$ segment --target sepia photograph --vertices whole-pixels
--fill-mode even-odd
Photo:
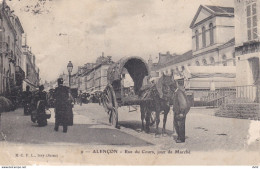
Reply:
[[[24,168],[32,166],[144,166],[249,166],[257,169],[260,164],[260,57],[260,0],[0,0],[0,168]]]

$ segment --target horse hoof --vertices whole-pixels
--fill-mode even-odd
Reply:
[[[167,136],[167,133],[162,133],[162,136],[165,137]]]
[[[157,132],[155,135],[155,138],[159,138],[160,136],[159,132],[158,134]]]

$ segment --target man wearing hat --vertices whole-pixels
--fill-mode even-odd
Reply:
[[[72,96],[71,96],[69,87],[63,86],[63,80],[64,79],[60,78],[58,80],[58,87],[55,88],[54,96],[55,102],[55,126],[54,130],[57,131],[58,131],[59,125],[62,125],[63,127],[63,132],[66,133],[67,131],[68,125],[73,125],[71,124],[70,124],[73,117],[72,115],[71,117],[72,111]]]
[[[24,91],[22,96],[24,105],[24,115],[30,115],[31,113],[31,107],[30,109],[32,97],[32,92],[30,90],[30,86],[27,85],[26,87],[26,91]]]

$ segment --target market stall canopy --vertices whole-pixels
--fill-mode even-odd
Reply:
[[[235,78],[236,76],[236,67],[234,66],[188,66],[184,71],[184,77],[188,79],[193,78],[209,78],[216,77],[231,78]]]
[[[111,65],[108,70],[107,77],[108,83],[113,84],[111,85],[118,83],[118,81],[121,81],[124,68],[125,68],[133,80],[134,82],[134,86],[135,92],[138,92],[142,86],[143,81],[144,77],[150,75],[150,71],[148,66],[146,62],[140,57],[134,56],[130,57],[125,57],[121,59],[117,62]]]
[[[190,89],[201,89],[214,90],[219,88],[228,87],[232,87],[236,85],[235,81],[236,77],[236,68],[233,66],[187,66],[183,73],[185,81],[185,88]]]

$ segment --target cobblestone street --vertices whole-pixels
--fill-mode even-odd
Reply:
[[[195,164],[220,164],[225,162],[225,164],[255,164],[259,158],[259,121],[244,120],[240,119],[223,118],[214,116],[214,109],[196,108],[192,108],[187,117],[186,124],[186,142],[178,144],[174,142],[172,135],[176,138],[176,134],[172,130],[172,112],[169,114],[166,128],[168,132],[166,136],[155,137],[155,130],[153,125],[150,135],[141,131],[140,111],[129,112],[129,107],[121,107],[119,110],[119,121],[120,129],[116,129],[109,125],[107,116],[102,107],[97,104],[88,104],[83,106],[75,105],[74,110],[74,125],[68,129],[68,133],[62,133],[62,126],[58,132],[53,131],[54,125],[54,114],[52,109],[52,116],[46,127],[39,127],[30,121],[30,116],[23,116],[23,109],[19,109],[13,112],[3,113],[1,123],[2,131],[0,144],[3,164],[10,164],[9,161],[15,161],[25,165],[38,163],[43,164],[51,162],[55,164],[58,157],[65,164],[126,164],[126,159],[130,158],[137,159],[133,161],[127,160],[130,164],[157,164],[157,162],[166,160],[168,164],[178,164],[182,165]],[[159,152],[163,153],[173,151],[173,155],[167,155],[155,156]],[[253,158],[241,156],[241,152],[253,154]],[[95,161],[100,158],[115,159],[107,161]],[[179,152],[188,153],[188,156],[182,156]],[[132,154],[136,151],[140,151],[142,154]],[[120,156],[113,156],[115,152],[120,154]],[[78,157],[75,162],[74,155]],[[144,162],[142,158],[148,158]]]
[[[59,132],[54,132],[54,114],[52,109],[52,117],[48,122],[48,126],[41,128],[30,121],[30,116],[23,116],[23,110],[19,109],[14,112],[10,112],[2,114],[2,131],[6,142],[11,143],[42,144],[56,144],[69,145],[74,144],[101,145],[126,145],[135,147],[136,146],[154,146],[161,149],[182,148],[186,148],[192,151],[232,150],[251,150],[256,151],[259,147],[259,121],[218,117],[214,116],[214,109],[198,108],[192,108],[187,116],[186,125],[186,142],[181,144],[175,143],[172,136],[176,137],[176,134],[172,132],[173,120],[172,110],[169,115],[166,128],[167,130],[167,136],[161,135],[159,138],[155,137],[155,129],[153,125],[150,135],[141,131],[140,111],[129,112],[129,107],[123,107],[119,109],[119,121],[120,129],[116,129],[109,125],[107,116],[102,107],[97,104],[88,104],[83,106],[75,105],[74,110],[74,124],[71,128],[70,126],[67,134],[62,133],[62,126]],[[160,128],[162,125],[162,114],[161,119]]]

